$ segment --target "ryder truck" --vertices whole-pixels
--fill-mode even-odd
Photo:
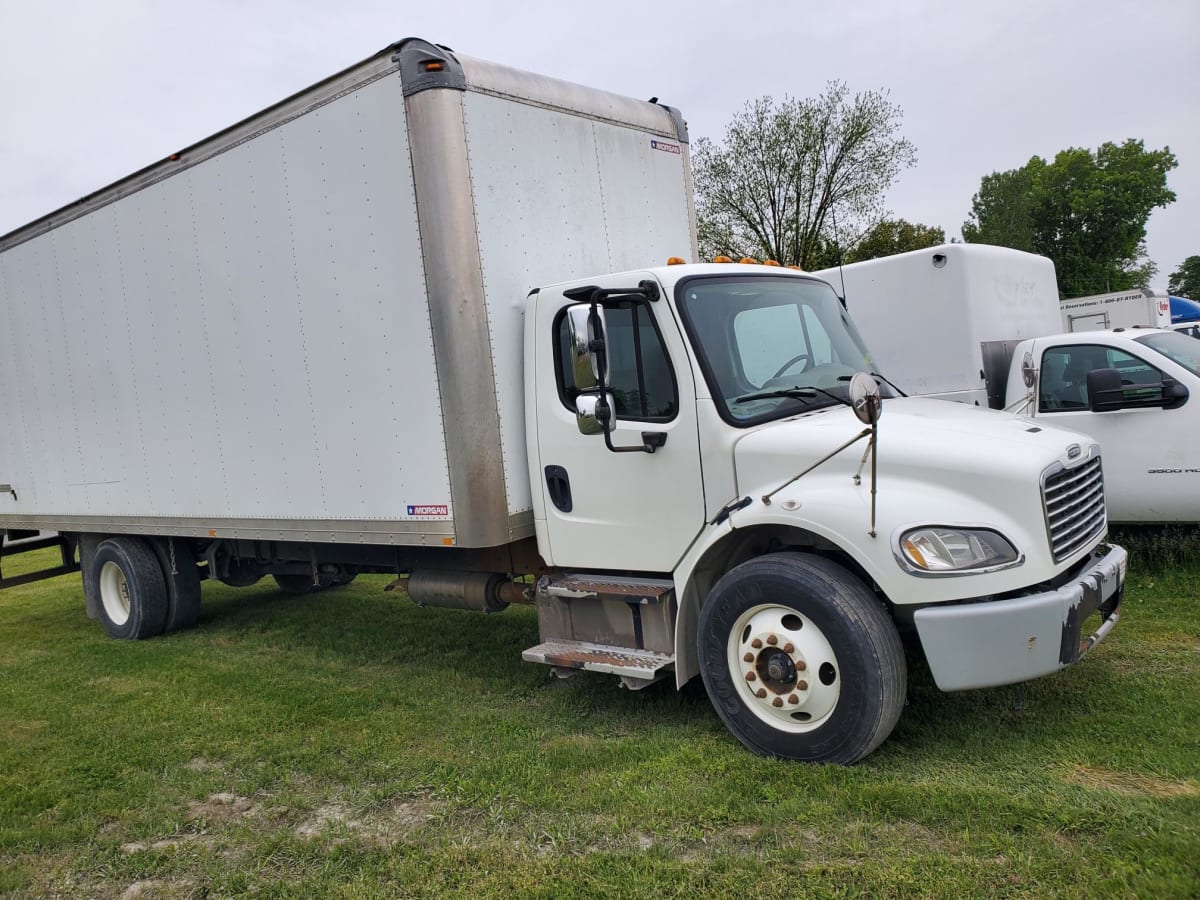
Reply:
[[[406,40],[235,126],[0,239],[0,529],[59,531],[65,571],[79,555],[86,609],[116,638],[146,638],[195,623],[203,579],[244,586],[270,575],[285,592],[333,588],[364,572],[400,574],[416,603],[497,613],[513,602],[536,604],[541,641],[522,654],[564,676],[583,669],[613,674],[632,690],[669,677],[678,687],[700,674],[721,718],[750,750],[789,758],[852,763],[884,741],[900,715],[907,687],[900,631],[914,632],[944,691],[1020,682],[1071,665],[1116,624],[1127,557],[1108,544],[1099,449],[1088,439],[1005,416],[927,400],[882,399],[857,333],[827,283],[780,267],[724,264],[652,265],[696,246],[687,132],[676,110],[485,63],[420,40]]]

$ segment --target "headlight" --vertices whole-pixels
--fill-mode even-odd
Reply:
[[[905,562],[912,568],[922,573],[936,574],[965,572],[974,570],[1002,568],[1019,563],[1022,559],[1011,543],[996,532],[978,529],[961,529],[938,526],[911,529],[900,536],[899,549]]]

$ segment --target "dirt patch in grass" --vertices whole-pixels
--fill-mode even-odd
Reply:
[[[171,898],[191,896],[193,887],[191,882],[154,879],[134,882],[125,889],[119,896],[121,900],[151,900],[151,898]]]
[[[193,820],[202,819],[210,823],[225,823],[256,813],[256,807],[249,798],[241,797],[231,793],[222,792],[211,794],[203,801],[189,801],[188,806],[188,819]]]
[[[186,833],[167,837],[153,841],[137,841],[124,844],[121,848],[122,852],[129,855],[150,850],[160,851],[174,849],[188,845],[211,846],[216,841],[210,836],[197,833]]]
[[[1064,778],[1068,782],[1093,790],[1104,790],[1127,796],[1149,796],[1159,798],[1200,797],[1200,786],[1193,781],[1169,779],[1132,773],[1125,773],[1078,765]]]
[[[337,839],[347,834],[383,846],[389,846],[425,826],[436,814],[435,802],[422,798],[411,798],[391,802],[356,812],[348,803],[337,801],[322,805],[295,827],[295,834],[300,838],[313,839],[329,836]]]

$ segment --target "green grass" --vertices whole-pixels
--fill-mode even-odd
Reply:
[[[361,578],[348,588],[296,599],[265,582],[243,591],[206,584],[204,613],[197,629],[144,643],[114,642],[85,617],[77,576],[0,592],[0,896],[119,896],[137,884],[139,896],[687,896],[1195,896],[1200,893],[1200,551],[1194,543],[1178,560],[1170,540],[1131,532],[1121,537],[1145,558],[1129,575],[1125,617],[1113,635],[1078,667],[1024,687],[941,695],[921,668],[912,671],[909,704],[892,738],[856,768],[817,767],[756,759],[725,732],[701,692],[659,686],[629,694],[601,675],[553,681],[545,668],[520,662],[520,650],[537,642],[536,617],[524,607],[496,616],[422,609],[381,590],[387,579]]]

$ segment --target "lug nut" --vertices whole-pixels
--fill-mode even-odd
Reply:
[[[771,704],[775,707],[781,707],[783,704],[783,700],[779,697],[775,697]]]
[[[744,655],[743,660],[745,662],[750,663],[754,661],[754,655],[748,652]]]
[[[751,643],[751,646],[756,649],[761,649],[763,645],[762,641],[756,637]]]
[[[746,673],[746,680],[752,682],[756,680],[756,674],[753,670]]]
[[[788,701],[789,704],[795,705],[799,703],[799,698],[797,694],[793,694],[789,696]]]
[[[778,643],[778,639],[776,635],[772,634],[767,637],[767,643],[773,646]]]
[[[807,667],[806,661],[802,659],[795,661],[796,667],[798,671],[805,671]]]
[[[794,652],[795,648],[793,644],[789,642],[783,648],[783,652],[790,654]]]
[[[799,680],[796,685],[797,690],[804,691],[808,689],[808,685],[807,681],[803,680]]]
[[[762,699],[766,697],[767,693],[765,689],[759,688],[755,694],[758,698]]]

